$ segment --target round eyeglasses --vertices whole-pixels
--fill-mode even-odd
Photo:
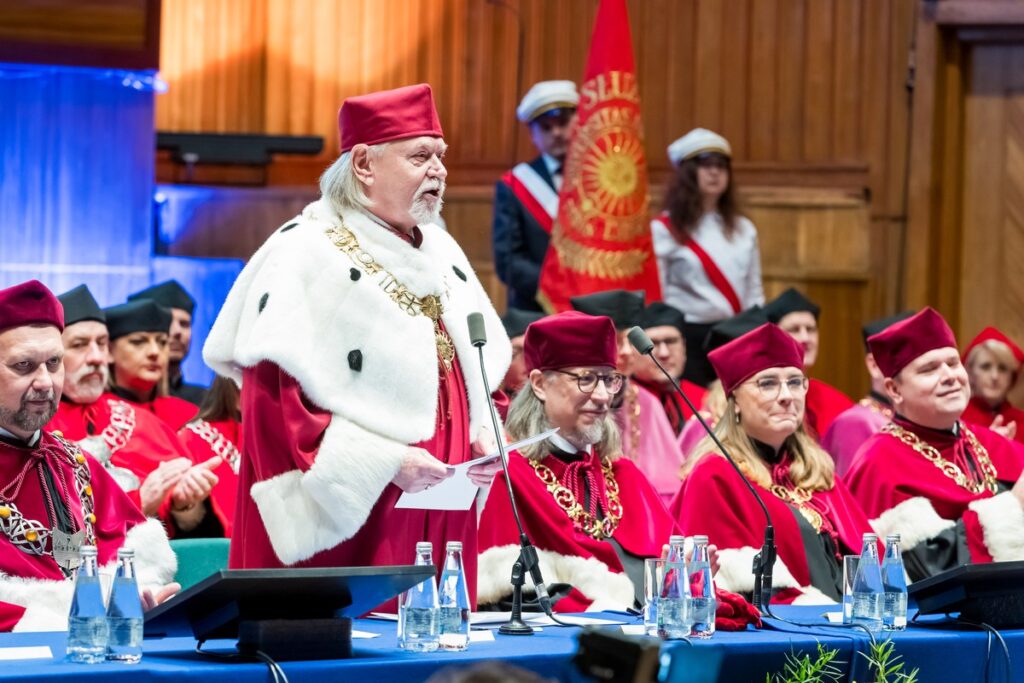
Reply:
[[[588,394],[593,392],[596,388],[599,380],[603,383],[606,390],[609,394],[617,394],[622,390],[625,380],[625,376],[619,373],[599,374],[591,372],[576,373],[563,370],[556,370],[558,372],[575,378],[580,391]]]
[[[809,379],[802,375],[801,377],[791,377],[785,380],[775,377],[766,377],[750,382],[756,386],[759,391],[761,398],[768,400],[775,400],[780,396],[783,385],[787,388],[790,394],[795,397],[801,397],[807,392]]]

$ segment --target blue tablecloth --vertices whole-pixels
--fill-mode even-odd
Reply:
[[[412,654],[397,649],[394,623],[360,619],[354,628],[382,634],[379,638],[355,640],[352,660],[282,663],[282,668],[293,683],[317,683],[321,681],[354,680],[364,683],[381,682],[411,683],[424,680],[441,668],[500,658],[549,677],[567,680],[580,629],[549,627],[531,637],[495,636],[495,641],[474,643],[463,653]],[[49,645],[55,659],[0,663],[0,681],[21,681],[92,680],[173,681],[180,683],[204,681],[259,682],[269,681],[265,664],[211,661],[194,652],[195,640],[182,638],[147,640],[143,662],[135,665],[114,664],[80,665],[63,662],[64,634],[0,634],[0,646]],[[820,624],[817,628],[797,627],[778,622],[766,630],[733,633],[719,632],[711,640],[695,642],[693,648],[719,648],[725,657],[719,681],[764,683],[765,673],[779,671],[786,653],[816,653],[817,643],[840,650],[844,662],[859,661],[854,648],[866,649],[867,637],[858,633],[826,627],[819,608],[779,607],[774,610],[783,619]],[[1002,650],[995,642],[989,654],[987,634],[962,627],[930,627],[913,625],[906,631],[895,635],[896,650],[911,667],[920,667],[922,683],[1018,680],[1024,675],[1024,630],[1002,632],[1015,665],[1016,677],[1008,677]],[[224,652],[233,647],[228,641],[211,641],[204,648]],[[604,615],[628,623],[637,623],[635,619],[616,614]],[[684,643],[663,643],[663,649],[691,646]],[[985,666],[990,658],[990,672],[986,679]],[[864,681],[863,666],[856,680]]]

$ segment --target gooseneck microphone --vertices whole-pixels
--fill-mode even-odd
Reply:
[[[557,621],[553,615],[550,598],[540,570],[538,554],[525,532],[519,515],[508,469],[508,458],[500,424],[493,404],[483,356],[483,348],[487,341],[486,329],[483,317],[478,311],[468,315],[467,320],[471,344],[478,349],[480,370],[501,462],[505,477],[506,488],[519,535],[520,547],[520,555],[512,570],[513,598],[513,606],[509,621],[499,628],[499,633],[515,635],[531,635],[534,629],[521,620],[522,601],[523,571],[528,572],[534,585],[538,601],[545,614]]]
[[[771,596],[773,569],[776,557],[776,549],[774,539],[774,529],[768,508],[754,487],[740,469],[736,462],[683,391],[676,380],[653,355],[654,344],[641,327],[633,326],[628,333],[628,339],[637,352],[650,358],[671,383],[676,392],[680,396],[715,444],[735,470],[751,493],[764,513],[766,524],[762,548],[754,558],[753,567],[754,580],[753,603],[757,608],[771,614],[768,607]]]

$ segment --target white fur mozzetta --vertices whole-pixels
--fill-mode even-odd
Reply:
[[[624,610],[632,606],[634,601],[634,588],[630,579],[624,574],[612,571],[606,564],[596,559],[565,555],[545,550],[538,549],[541,572],[547,584],[562,583],[571,585],[592,601],[586,611]],[[512,587],[509,580],[511,569],[520,552],[519,546],[508,545],[489,548],[478,556],[477,602],[482,605],[496,602],[512,593]],[[533,587],[528,584],[523,591],[533,592]]]
[[[901,535],[901,546],[905,552],[923,543],[938,536],[947,530],[955,527],[955,521],[945,519],[939,516],[931,502],[927,498],[918,496],[908,499],[885,511],[876,519],[871,521],[871,525],[880,537],[896,533]]]
[[[503,377],[511,359],[511,347],[499,318],[461,248],[445,231],[434,225],[420,225],[424,240],[418,250],[359,211],[347,211],[339,218],[322,199],[307,206],[300,215],[272,235],[247,264],[233,286],[204,346],[204,359],[215,370],[240,382],[242,369],[270,360],[298,381],[307,399],[334,415],[313,467],[305,473],[295,470],[256,484],[251,491],[276,552],[283,562],[293,563],[350,538],[362,525],[383,488],[398,471],[405,446],[428,438],[434,433],[438,391],[437,356],[433,324],[426,316],[406,314],[379,286],[383,274],[369,275],[332,243],[325,231],[342,224],[355,235],[361,249],[415,296],[439,295],[443,306],[442,321],[455,346],[467,391],[471,436],[489,424],[489,403],[480,376],[477,349],[471,345],[467,325],[468,313],[481,312],[488,337],[483,356],[487,375],[493,382]]]
[[[1011,492],[1007,491],[991,497],[972,501],[968,507],[976,513],[983,529],[984,543],[995,562],[1024,560],[1024,510],[1017,499]]]
[[[0,575],[0,601],[25,607],[25,612],[13,630],[17,632],[62,631],[67,629],[67,619],[72,599],[74,584],[70,579],[61,581]],[[177,566],[176,557],[168,542],[166,534],[161,523],[155,519],[150,519],[131,528],[125,538],[124,547],[135,549],[137,578],[140,588],[157,588],[172,582]],[[116,560],[100,568],[101,575],[106,579],[105,585],[108,589],[116,568]]]
[[[754,593],[754,579],[752,571],[753,560],[758,550],[749,546],[737,549],[722,549],[718,550],[719,570],[715,577],[716,586],[725,590],[736,593]],[[773,589],[792,588],[800,589],[801,595],[794,600],[794,604],[835,604],[835,601],[811,585],[800,585],[781,558],[777,556],[773,568],[772,585]]]

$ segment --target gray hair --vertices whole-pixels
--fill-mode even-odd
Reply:
[[[536,396],[529,382],[517,393],[509,408],[505,426],[512,440],[516,441],[549,430],[552,426],[546,415],[544,402]],[[602,458],[612,461],[621,456],[622,451],[620,431],[610,411],[601,424],[601,436],[598,442],[594,445],[597,452]],[[531,461],[539,461],[548,455],[552,444],[548,439],[520,449],[519,453]],[[546,380],[555,374],[547,370],[544,374]]]
[[[355,175],[352,168],[352,151],[350,150],[341,154],[320,177],[320,188],[322,197],[328,202],[333,210],[339,214],[344,210],[349,209],[365,210],[370,206],[371,202],[365,193],[363,185]],[[367,147],[372,159],[379,158],[390,143],[385,142]]]

